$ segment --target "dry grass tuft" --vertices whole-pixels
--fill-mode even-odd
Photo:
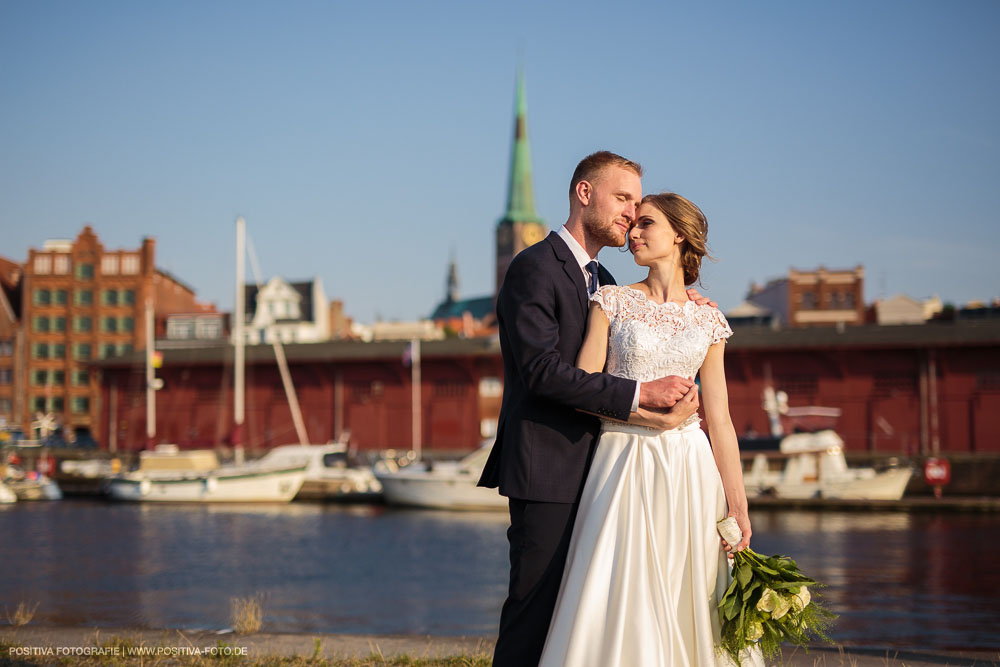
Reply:
[[[32,605],[30,603],[20,602],[12,616],[5,606],[5,612],[9,623],[14,626],[21,627],[26,625],[31,622],[39,605],[37,602]]]
[[[241,635],[257,633],[262,628],[263,607],[261,594],[243,598],[237,597],[231,598],[231,619],[233,631]]]

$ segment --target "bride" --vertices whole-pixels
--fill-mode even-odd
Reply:
[[[695,305],[685,293],[685,286],[696,282],[706,249],[707,221],[698,207],[678,194],[666,193],[644,197],[627,238],[636,263],[649,269],[646,279],[631,286],[603,286],[593,295],[586,336],[576,365],[590,372],[603,371],[642,382],[666,375],[699,376],[711,445],[699,425],[697,384],[670,412],[673,428],[662,432],[642,425],[642,410],[634,423],[605,421],[582,495],[556,607],[540,663],[541,667],[586,666],[602,667],[693,666],[732,664],[716,649],[720,635],[718,603],[730,582],[726,551],[748,547],[751,531],[736,435],[729,413],[723,361],[724,340],[733,334],[724,317],[715,307]],[[715,524],[728,515],[736,518],[744,537],[738,545],[728,545],[719,538]],[[762,664],[755,654],[742,664]]]

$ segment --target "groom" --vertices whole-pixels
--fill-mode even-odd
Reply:
[[[508,534],[511,567],[508,597],[503,606],[493,664],[497,667],[529,667],[538,664],[558,593],[579,499],[601,423],[580,410],[624,421],[640,406],[662,411],[674,405],[694,384],[689,379],[672,376],[643,384],[601,373],[588,374],[574,366],[583,341],[588,313],[588,298],[600,285],[615,284],[613,277],[595,259],[604,246],[623,246],[641,197],[641,166],[609,151],[601,151],[584,158],[575,169],[570,186],[570,214],[564,226],[518,254],[511,262],[498,295],[497,308],[504,373],[504,390],[496,440],[478,485],[495,488],[509,498],[511,523]],[[708,301],[690,289],[689,295],[703,303]]]

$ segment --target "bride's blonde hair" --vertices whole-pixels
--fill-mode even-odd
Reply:
[[[680,251],[685,285],[691,285],[699,281],[702,258],[707,257],[713,259],[707,252],[707,237],[708,227],[707,218],[698,206],[679,194],[668,192],[648,195],[642,199],[641,204],[650,203],[665,215],[675,232],[684,238]]]

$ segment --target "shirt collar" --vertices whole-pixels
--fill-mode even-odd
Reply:
[[[574,256],[582,270],[590,261],[597,261],[597,258],[591,259],[585,250],[572,235],[564,224],[557,231],[557,233],[567,245]]]

